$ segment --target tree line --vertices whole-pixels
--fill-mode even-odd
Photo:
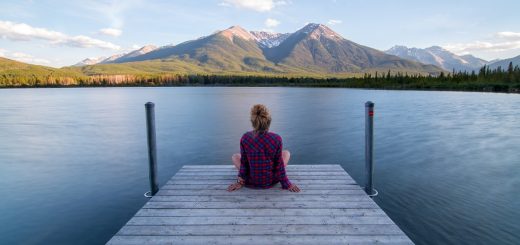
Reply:
[[[153,74],[131,75],[100,75],[69,77],[41,76],[31,76],[9,75],[4,74],[0,76],[0,87],[88,87],[93,86],[97,87],[112,86],[290,86],[313,87],[333,87],[356,88],[437,90],[475,91],[520,93],[520,67],[510,63],[506,70],[501,67],[493,69],[486,65],[477,71],[454,71],[447,73],[441,72],[438,76],[429,75],[411,74],[400,72],[380,72],[366,73],[362,76],[342,78],[312,77],[302,77],[277,74],[271,75],[246,75],[186,74]]]

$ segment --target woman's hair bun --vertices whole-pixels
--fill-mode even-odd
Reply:
[[[264,132],[268,130],[271,122],[271,117],[268,109],[265,105],[259,104],[255,104],[251,109],[251,121],[255,132],[259,132],[260,133]]]
[[[251,114],[254,115],[265,117],[269,116],[269,111],[267,107],[263,105],[259,104],[255,105],[252,108]]]

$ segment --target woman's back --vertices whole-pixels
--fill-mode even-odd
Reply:
[[[271,116],[267,108],[263,105],[258,104],[253,106],[250,113],[253,131],[248,132],[243,135],[240,141],[240,154],[233,154],[232,159],[234,165],[239,171],[237,183],[232,184],[228,187],[228,191],[233,191],[239,189],[244,185],[255,188],[269,188],[280,181],[282,188],[295,192],[301,191],[296,185],[292,185],[288,179],[286,174],[284,160],[289,161],[290,154],[287,150],[283,150],[282,138],[277,134],[268,131],[271,123]]]
[[[255,133],[251,131],[244,134],[240,140],[241,156],[241,161],[240,176],[246,180],[246,185],[261,188],[268,188],[278,182],[282,182],[282,187],[286,188],[291,185],[285,174],[285,170],[281,152],[283,147],[282,138],[278,135],[271,132]]]

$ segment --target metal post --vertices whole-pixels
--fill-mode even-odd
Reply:
[[[149,164],[149,174],[150,184],[151,190],[144,195],[147,197],[151,197],[157,193],[159,189],[156,178],[157,172],[157,163],[156,144],[155,121],[154,103],[148,101],[145,105],[146,111],[147,133],[148,148]]]
[[[366,176],[365,191],[369,196],[373,196],[377,195],[377,190],[374,194],[373,183],[373,123],[374,107],[374,103],[370,101],[365,103],[365,108],[366,112],[365,117],[365,164]]]

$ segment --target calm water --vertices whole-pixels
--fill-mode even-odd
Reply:
[[[142,194],[148,189],[144,110],[144,102],[155,101],[156,107],[160,183],[165,183],[183,164],[230,164],[230,155],[238,150],[241,133],[249,129],[248,115],[250,106],[255,103],[266,103],[271,109],[274,119],[271,130],[283,135],[285,147],[292,151],[291,164],[339,163],[359,182],[363,182],[364,102],[370,99],[376,103],[375,126],[375,185],[380,194],[375,200],[404,231],[418,244],[520,244],[520,96],[506,94],[295,88],[90,88],[86,89],[18,89],[0,90],[0,236],[0,244],[104,244],[147,200]]]

